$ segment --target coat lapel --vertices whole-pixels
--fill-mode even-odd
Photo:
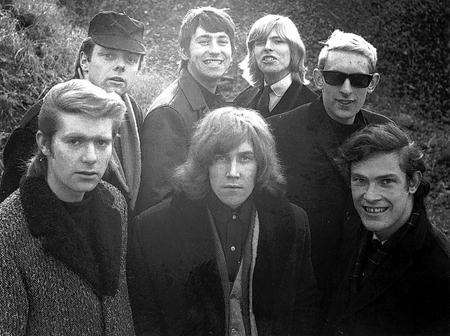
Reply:
[[[197,83],[187,70],[183,70],[180,79],[179,78],[180,87],[183,92],[193,111],[197,112],[197,119],[200,119],[209,110],[199,87]]]
[[[298,96],[303,94],[303,90],[301,89],[299,90],[300,83],[297,81],[293,80],[287,91],[284,93],[281,99],[272,110],[269,115],[274,115],[289,111],[295,107],[298,99]]]

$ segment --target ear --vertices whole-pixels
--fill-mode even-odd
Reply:
[[[39,149],[45,156],[49,156],[51,153],[49,146],[50,144],[47,138],[42,132],[38,130],[36,134],[36,142]]]
[[[318,68],[315,68],[313,72],[313,76],[314,82],[316,87],[321,90],[323,87],[325,82],[323,76],[321,72]]]
[[[188,51],[187,53],[183,48],[179,48],[179,53],[182,60],[188,61],[189,59]]]
[[[373,76],[372,80],[369,85],[368,88],[368,93],[372,93],[374,91],[380,80],[380,74],[378,73],[374,73]]]
[[[420,171],[416,171],[413,175],[409,182],[408,187],[408,191],[410,194],[414,194],[417,190],[419,186],[422,179],[422,174]]]
[[[83,74],[82,78],[86,76],[84,75],[88,72],[89,64],[90,63],[88,59],[86,54],[82,51],[80,53],[80,65],[82,72],[83,70]]]

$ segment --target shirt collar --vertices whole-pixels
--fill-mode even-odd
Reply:
[[[284,94],[288,89],[292,83],[292,78],[291,73],[289,73],[283,78],[277,82],[269,86],[274,94],[279,97],[282,97]]]
[[[253,205],[252,196],[248,197],[246,201],[242,205],[236,209],[232,209],[220,201],[213,191],[207,197],[207,204],[210,211],[215,221],[221,223],[227,222],[229,220],[234,219],[233,216],[237,216],[241,222],[246,223],[250,223]]]

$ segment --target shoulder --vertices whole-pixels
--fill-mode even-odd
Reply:
[[[25,215],[22,207],[20,195],[20,190],[18,189],[4,200],[0,205],[0,242],[9,245],[19,240],[25,235],[29,235],[29,232]]]
[[[254,86],[248,86],[248,87],[243,90],[243,91],[239,93],[233,101],[233,104],[237,106],[244,107],[248,107],[251,101],[257,93],[259,90],[259,88]]]
[[[145,114],[145,118],[150,114],[157,110],[161,108],[168,107],[174,108],[176,105],[176,100],[182,98],[182,95],[180,81],[180,77],[174,81],[159,94],[147,110]]]
[[[368,124],[384,124],[392,122],[393,124],[393,121],[389,118],[381,114],[370,111],[366,109],[362,109],[361,111],[365,119]]]
[[[107,182],[102,180],[100,183],[101,185],[108,194],[112,196],[112,206],[116,208],[122,213],[126,213],[127,211],[127,204],[125,198],[121,192],[116,187],[111,184]]]
[[[272,128],[276,133],[283,132],[286,130],[290,129],[298,131],[298,129],[304,127],[306,123],[310,118],[310,112],[312,108],[312,103],[309,103],[299,106],[292,110],[276,115],[272,116],[267,119],[268,122]]]

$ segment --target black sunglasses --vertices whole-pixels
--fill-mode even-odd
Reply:
[[[340,86],[344,83],[347,78],[349,78],[350,82],[353,87],[360,88],[367,88],[372,81],[373,75],[371,74],[358,74],[360,73],[349,74],[337,71],[322,71],[323,76],[327,84],[335,86]]]

